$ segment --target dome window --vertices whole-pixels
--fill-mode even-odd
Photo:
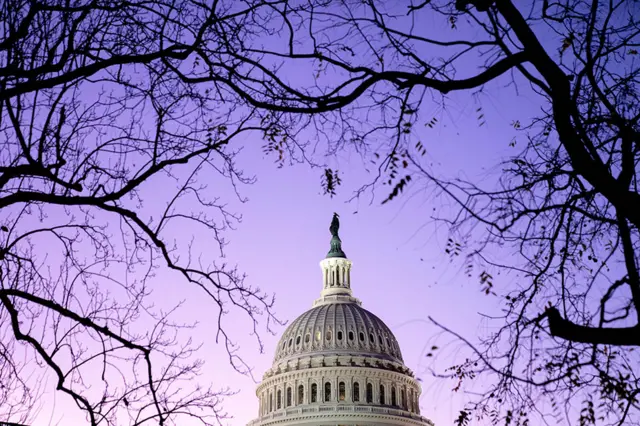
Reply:
[[[348,336],[350,341],[353,341],[354,339],[354,335],[352,331],[349,331]]]
[[[383,345],[383,341],[381,336],[378,336],[379,345],[381,346]]]
[[[345,401],[346,393],[346,387],[344,382],[340,382],[339,385],[339,393],[338,398],[339,396],[339,401]]]
[[[305,343],[309,343],[311,339],[310,335],[308,332],[305,336]]]
[[[358,382],[355,382],[353,385],[353,397],[352,395],[353,402],[359,402],[360,400],[360,387]]]
[[[337,334],[337,338],[340,342],[342,339],[343,335],[342,331],[338,331]]]
[[[324,388],[324,400],[325,402],[329,402],[331,399],[331,384],[330,382],[326,382]]]
[[[317,384],[315,383],[314,382],[311,386],[311,403],[316,403],[317,401]]]
[[[289,347],[291,347],[293,342],[293,339],[291,339],[293,338],[289,339]]]
[[[316,341],[318,341],[318,343],[321,339],[321,331],[317,331],[316,334]]]
[[[326,333],[326,340],[329,341],[331,340],[332,336],[331,330],[328,330]]]
[[[386,343],[389,348],[391,348],[390,342],[388,336],[386,339]]]
[[[365,340],[365,334],[362,332],[359,333],[359,338],[361,342],[364,342]]]
[[[395,386],[392,386],[391,391],[391,404],[392,406],[396,406],[397,405],[397,401],[396,390]]]
[[[301,341],[301,336],[297,336],[296,341],[296,345],[299,345]]]
[[[299,385],[298,388],[297,403],[299,404],[303,404],[304,402],[304,387],[303,385]]]
[[[282,392],[283,391],[279,390],[277,392],[277,409],[281,409],[282,405]]]
[[[383,405],[386,403],[385,399],[385,389],[384,385],[381,384],[380,386],[379,393],[379,402],[382,406]]]
[[[371,345],[375,344],[375,339],[373,333],[370,333],[369,338],[370,343]]]
[[[292,405],[292,391],[291,387],[288,387],[286,393],[286,406],[289,407]]]
[[[368,383],[366,387],[366,402],[368,403],[372,403],[373,401],[373,385],[370,383]]]

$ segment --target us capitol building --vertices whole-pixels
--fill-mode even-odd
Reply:
[[[332,235],[330,252],[320,263],[323,279],[323,290],[311,308],[290,324],[278,343],[273,365],[265,374],[256,391],[259,402],[258,418],[250,422],[248,426],[293,425],[328,426],[399,425],[433,426],[432,422],[420,415],[419,400],[421,389],[412,372],[404,363],[398,342],[386,324],[374,314],[361,307],[361,301],[354,297],[351,287],[351,262],[343,252],[338,234],[338,215],[334,214],[330,229]]]

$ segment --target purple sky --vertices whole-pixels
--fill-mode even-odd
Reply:
[[[462,399],[451,392],[452,382],[435,381],[427,371],[434,363],[425,356],[438,331],[427,324],[427,316],[431,316],[447,326],[471,338],[486,330],[481,324],[477,312],[492,309],[493,300],[482,294],[475,275],[471,280],[459,271],[459,265],[451,265],[444,251],[448,232],[428,219],[434,207],[446,209],[446,200],[434,198],[417,186],[411,187],[406,196],[384,206],[379,204],[386,194],[381,192],[371,205],[367,197],[360,202],[344,203],[351,194],[350,188],[342,188],[340,196],[332,200],[320,194],[318,172],[302,167],[276,169],[261,161],[261,157],[248,155],[260,171],[258,183],[245,192],[249,199],[242,224],[229,247],[229,257],[240,260],[251,281],[277,294],[277,312],[280,318],[291,321],[308,309],[321,290],[321,274],[318,264],[329,248],[328,224],[334,210],[341,215],[341,236],[346,254],[354,263],[352,287],[356,296],[363,300],[363,306],[383,319],[399,339],[405,362],[423,380],[422,411],[437,424],[450,425],[457,414]],[[449,176],[462,174],[482,177],[499,156],[509,153],[508,143],[514,133],[509,123],[516,119],[524,120],[513,103],[505,101],[512,94],[506,89],[491,97],[494,102],[482,102],[487,116],[487,124],[479,128],[474,114],[476,107],[465,95],[453,97],[451,117],[439,116],[444,126],[422,131],[436,170]],[[253,392],[255,386],[248,378],[237,381],[242,393],[228,401],[227,407],[236,418],[229,424],[241,426],[256,415],[258,405]],[[251,357],[258,376],[270,366],[279,336],[266,338],[265,355]],[[346,187],[365,182],[369,176],[358,169],[345,174]],[[449,366],[458,346],[454,345],[435,360],[437,369]],[[527,99],[519,99],[519,105],[527,104]]]
[[[345,252],[353,262],[352,285],[355,296],[361,299],[364,307],[383,319],[398,338],[405,362],[422,381],[421,413],[439,425],[451,425],[466,397],[452,392],[453,383],[432,378],[428,368],[443,370],[463,354],[458,343],[441,349],[435,359],[426,357],[427,348],[451,340],[437,337],[438,330],[426,323],[428,315],[473,341],[489,329],[477,313],[496,309],[493,299],[482,294],[476,275],[468,279],[458,265],[452,265],[444,251],[448,235],[446,229],[429,220],[434,208],[446,212],[451,202],[442,198],[436,199],[417,182],[409,186],[404,196],[381,207],[380,202],[387,195],[385,186],[373,201],[367,195],[359,201],[346,202],[357,187],[372,180],[355,155],[326,160],[342,171],[343,185],[334,199],[324,196],[320,187],[320,170],[312,170],[306,165],[286,166],[279,170],[262,152],[263,141],[256,137],[236,142],[245,146],[237,166],[258,177],[255,184],[241,187],[239,192],[249,200],[246,204],[236,203],[227,183],[222,190],[217,187],[220,178],[202,176],[212,187],[212,192],[231,204],[231,210],[242,214],[243,219],[236,230],[227,233],[226,261],[248,274],[247,283],[276,294],[276,314],[282,320],[290,322],[309,308],[321,289],[320,261],[329,249],[329,225],[333,211],[341,215],[341,236]],[[451,177],[463,175],[477,180],[484,179],[500,158],[516,152],[508,145],[516,134],[511,124],[515,119],[525,122],[537,112],[534,95],[515,95],[503,79],[486,87],[484,93],[474,98],[468,93],[449,95],[446,109],[426,102],[420,112],[422,122],[435,115],[441,124],[433,129],[425,127],[416,130],[416,136],[428,150],[429,162],[437,175]],[[198,355],[206,361],[200,384],[239,391],[237,395],[227,398],[223,406],[232,417],[226,424],[241,426],[257,416],[258,404],[254,391],[258,383],[233,371],[223,347],[214,343],[217,312],[213,303],[174,274],[161,270],[154,280],[154,296],[159,304],[170,306],[181,299],[186,302],[174,318],[180,321],[198,321],[199,325],[192,334],[195,341],[203,344]],[[268,334],[262,326],[265,353],[259,354],[247,319],[232,313],[233,337],[241,345],[240,353],[253,368],[256,380],[270,367],[277,342],[285,327],[274,327],[275,335]],[[42,400],[42,409],[32,425],[68,425],[83,424],[72,403],[49,391]],[[217,244],[195,236],[194,253],[217,254]],[[155,181],[145,188],[143,195],[151,201],[163,188],[163,182]],[[486,123],[479,128],[476,109],[482,105]],[[190,238],[193,234],[190,229],[180,229],[180,233]]]
[[[406,363],[423,382],[422,413],[439,425],[451,425],[466,397],[451,392],[454,383],[431,378],[428,368],[442,369],[450,365],[460,353],[459,343],[445,348],[435,360],[426,357],[427,348],[450,340],[438,340],[437,330],[426,323],[429,315],[472,340],[488,330],[477,313],[494,309],[493,300],[481,293],[476,277],[466,278],[457,265],[452,266],[444,252],[448,232],[428,219],[434,208],[447,210],[447,200],[434,198],[417,184],[412,185],[405,196],[384,206],[379,205],[386,194],[381,192],[371,205],[369,198],[346,203],[354,188],[371,178],[356,160],[337,159],[345,184],[334,199],[321,194],[320,172],[301,165],[278,168],[262,154],[260,139],[249,139],[238,165],[259,179],[256,184],[240,188],[249,201],[245,204],[233,205],[233,195],[228,191],[222,194],[243,217],[238,229],[227,234],[226,260],[248,274],[247,284],[260,286],[264,291],[277,294],[276,313],[281,320],[290,321],[311,307],[321,288],[321,275],[318,263],[329,249],[329,223],[334,210],[341,215],[341,235],[345,252],[354,263],[353,290],[364,306],[386,322],[399,340]],[[478,103],[465,94],[452,95],[446,113],[438,115],[441,125],[434,129],[424,128],[418,134],[427,147],[435,172],[447,176],[465,175],[482,179],[499,158],[510,153],[509,143],[515,133],[510,123],[517,119],[524,121],[536,111],[529,97],[516,97],[510,89],[499,88],[490,95],[479,98],[486,115],[486,124],[479,128],[475,113]],[[192,337],[204,345],[198,355],[207,362],[200,384],[237,390],[238,394],[225,400],[225,409],[233,417],[226,424],[237,426],[243,425],[256,416],[259,405],[254,393],[256,383],[230,369],[223,347],[214,343],[216,312],[213,305],[197,289],[187,286],[181,279],[163,271],[154,281],[156,299],[168,305],[183,299],[185,304],[175,317],[179,320],[200,322]],[[275,347],[284,327],[275,327],[276,335],[263,334],[265,353],[260,355],[245,318],[232,316],[234,337],[241,346],[241,354],[251,365],[258,381],[271,364]],[[82,424],[68,401],[48,393],[34,426]],[[217,251],[215,243],[196,238],[194,253]],[[145,191],[157,191],[161,184],[156,182]],[[433,115],[428,105],[421,114]]]

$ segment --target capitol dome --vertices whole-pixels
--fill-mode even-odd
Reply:
[[[318,354],[365,355],[402,363],[402,356],[397,341],[388,327],[375,315],[355,303],[331,303],[314,307],[293,321],[284,333],[279,343],[274,362]]]
[[[320,263],[323,275],[323,288],[312,308],[301,315],[288,326],[278,344],[272,367],[265,373],[256,393],[259,399],[259,416],[248,426],[295,425],[324,426],[369,425],[400,425],[433,426],[432,422],[420,415],[419,400],[421,388],[412,371],[404,364],[399,344],[390,329],[380,318],[363,308],[360,301],[354,297],[351,288],[351,262],[343,252],[338,232],[339,227],[338,216],[334,215],[330,230],[332,235],[330,252]]]

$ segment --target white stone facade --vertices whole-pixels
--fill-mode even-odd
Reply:
[[[432,422],[420,415],[419,400],[421,389],[411,370],[404,365],[399,345],[390,330],[378,317],[361,307],[360,301],[352,296],[350,273],[352,264],[347,258],[326,258],[320,263],[323,273],[323,290],[311,309],[293,321],[284,333],[278,345],[272,368],[267,371],[256,391],[259,402],[259,417],[248,424],[252,426],[283,425],[341,426],[352,425],[402,425],[433,426]]]

